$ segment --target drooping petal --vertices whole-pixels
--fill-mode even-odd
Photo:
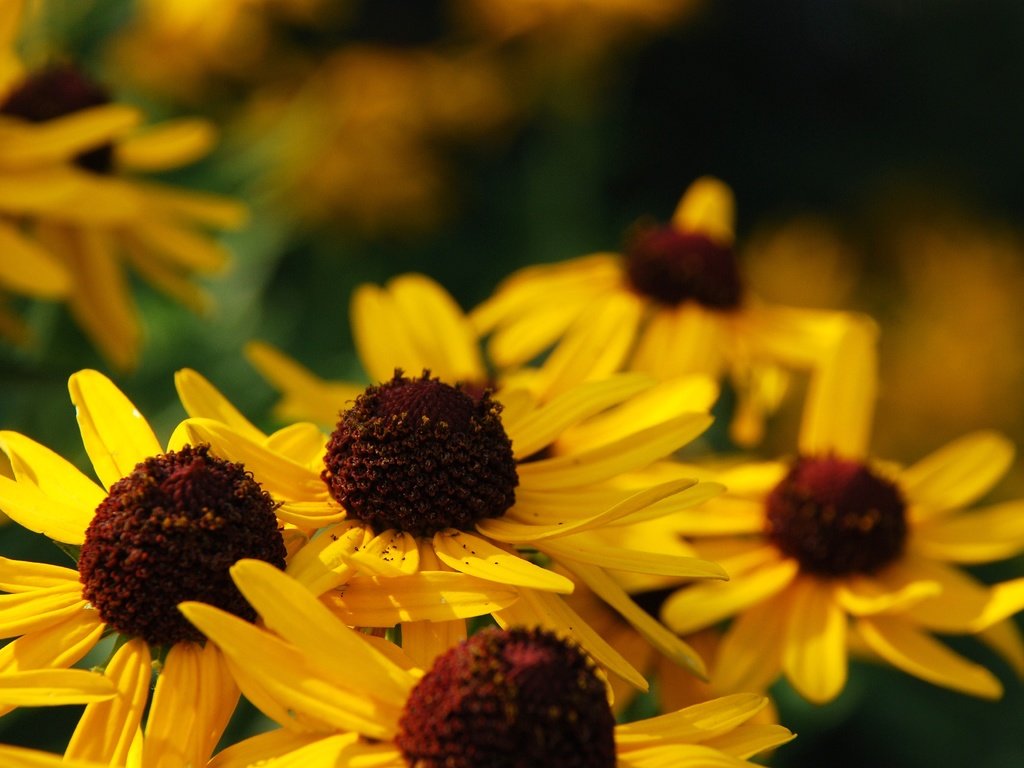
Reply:
[[[965,659],[900,617],[878,617],[860,619],[855,625],[858,633],[872,650],[894,666],[910,674],[935,684],[984,698],[996,699],[1002,694],[1002,687],[997,678],[986,668]]]
[[[927,557],[965,564],[976,564],[1009,558],[1024,550],[1024,501],[1013,501],[955,516],[943,516],[924,521],[915,527],[911,543],[915,551]]]
[[[99,617],[96,611],[82,609],[61,622],[17,638],[0,649],[0,674],[30,669],[69,667],[86,655],[98,642],[106,625]]]
[[[108,701],[88,705],[71,738],[65,754],[70,759],[92,760],[110,765],[124,765],[133,740],[139,727],[148,696],[152,672],[150,651],[146,643],[139,639],[132,639],[117,650],[107,666],[105,675],[117,689],[118,696]]]
[[[0,285],[16,293],[41,298],[55,299],[64,297],[72,287],[71,277],[62,263],[33,240],[23,234],[17,229],[0,220],[0,251],[6,255],[0,262]]]
[[[572,593],[574,586],[572,581],[561,575],[531,563],[518,554],[498,547],[482,538],[466,532],[450,529],[437,533],[433,538],[434,551],[441,562],[456,571],[494,582],[565,594]]]
[[[578,561],[610,569],[684,578],[708,578],[726,580],[728,576],[724,569],[716,563],[698,558],[652,551],[642,551],[624,548],[605,543],[599,540],[582,536],[576,536],[557,539],[549,539],[538,545],[539,549],[559,561]]]
[[[615,729],[616,744],[621,747],[633,749],[669,739],[679,742],[700,741],[727,733],[751,719],[767,705],[767,700],[764,696],[752,693],[739,693],[717,698],[687,707],[678,711],[626,724],[617,725]]]
[[[99,478],[107,488],[131,473],[137,464],[150,457],[161,454],[163,450],[151,428],[137,408],[105,375],[93,370],[83,370],[72,375],[69,380],[69,391],[76,410],[83,442]]]
[[[94,672],[68,669],[31,669],[0,675],[0,706],[54,706],[86,703],[109,700],[116,694],[115,688],[108,679]]]
[[[354,577],[335,591],[326,594],[321,598],[343,622],[353,626],[390,627],[402,622],[427,620],[432,621],[447,621],[485,615],[502,609],[516,602],[522,592],[516,588],[460,573],[422,570],[413,575],[398,577]]]
[[[812,703],[824,703],[833,699],[843,690],[848,672],[846,639],[847,617],[834,598],[830,586],[813,578],[800,578],[791,587],[791,602],[782,657],[783,669],[797,691]]]
[[[1024,578],[1017,578],[995,584],[990,587],[988,591],[989,598],[982,612],[971,625],[971,631],[980,631],[1017,614],[1024,608]]]
[[[667,599],[662,610],[662,620],[677,633],[683,634],[703,628],[723,619],[736,614],[776,594],[786,587],[797,576],[798,566],[794,560],[784,559],[769,563],[754,571],[739,577],[733,571],[733,580],[723,583],[697,583],[681,589]]]
[[[159,764],[187,765],[186,760],[194,752],[195,746],[192,742],[197,739],[196,704],[201,683],[198,658],[201,651],[200,645],[189,642],[178,642],[171,647],[159,673],[153,692],[145,729],[145,743],[142,762],[143,768],[156,768]]]
[[[206,643],[198,657],[198,670],[200,686],[196,691],[196,699],[193,705],[196,709],[196,731],[191,743],[193,748],[191,755],[186,761],[186,765],[206,765],[221,738],[238,703],[240,692],[222,653],[213,643]]]
[[[779,677],[782,670],[782,656],[786,638],[785,629],[793,601],[787,591],[783,591],[758,604],[751,606],[738,616],[723,636],[716,653],[711,682],[714,690],[724,693],[765,690]]]
[[[1001,434],[990,431],[978,431],[957,439],[902,471],[898,484],[923,517],[968,505],[988,492],[1010,467],[1015,453],[1014,444]]]

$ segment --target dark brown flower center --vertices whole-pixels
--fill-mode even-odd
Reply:
[[[907,534],[906,505],[897,487],[859,462],[830,457],[804,458],[797,460],[783,480],[772,490],[767,499],[766,534],[779,550],[798,561],[803,571],[825,577],[837,577],[855,574],[871,574],[898,558],[903,551]]]
[[[505,631],[488,628],[441,655],[411,693],[400,721],[396,743],[410,766],[420,768],[532,768],[536,766],[560,766],[566,768],[613,768],[616,764],[613,717],[604,685],[595,673],[594,666],[580,650],[545,631],[520,629]]]
[[[107,91],[70,65],[57,65],[30,75],[10,94],[0,107],[0,114],[21,118],[36,123],[43,122],[89,108],[111,103]],[[109,173],[113,166],[113,147],[108,143],[76,156],[75,163],[84,169],[99,173]]]
[[[512,506],[518,481],[511,445],[500,418],[501,407],[485,391],[477,400],[459,389],[434,379],[426,372],[418,379],[407,378],[398,373],[383,385],[369,387],[341,417],[327,447],[322,477],[332,495],[352,517],[371,526],[378,533],[392,528],[419,536],[430,536],[446,528],[471,529],[477,520],[500,516]]]
[[[131,474],[114,484],[87,529],[78,565],[85,598],[98,610],[102,619],[116,631],[161,646],[203,637],[177,610],[178,602],[193,600],[208,603],[253,622],[255,614],[231,580],[228,568],[242,558],[256,558],[284,568],[286,552],[271,498],[242,466],[211,456],[206,445],[169,452],[140,462]]]
[[[626,270],[629,283],[635,291],[664,305],[676,306],[688,301],[694,301],[709,309],[728,310],[739,307],[742,294],[742,287],[738,267],[732,249],[715,241],[702,233],[680,231],[670,226],[645,226],[636,230],[630,239],[626,253]]]

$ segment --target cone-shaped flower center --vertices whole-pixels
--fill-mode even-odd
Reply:
[[[518,629],[503,631],[492,629],[480,632],[440,656],[409,695],[396,741],[409,765],[419,768],[532,768],[536,766],[559,766],[563,768],[613,768],[616,764],[613,717],[604,685],[595,673],[594,666],[580,650],[545,631]]]
[[[242,466],[209,455],[208,446],[186,447],[139,462],[131,474],[114,484],[88,527],[78,566],[85,598],[98,610],[102,619],[119,633],[142,638],[151,645],[168,645],[185,640],[202,640],[202,635],[179,613],[177,603],[188,600],[203,601],[251,621],[256,615],[230,579],[229,568],[241,558],[256,558],[284,568],[286,554],[271,498]]]
[[[670,226],[641,227],[631,238],[627,248],[626,269],[628,280],[635,291],[665,305],[675,306],[687,301],[694,301],[710,309],[729,310],[740,306],[742,287],[737,264],[732,249],[715,241],[701,233],[680,231]]]
[[[29,76],[13,90],[0,107],[0,114],[21,118],[33,122],[43,122],[89,108],[110,103],[109,95],[104,89],[70,65],[58,65],[43,70]],[[84,169],[99,173],[109,173],[113,166],[113,147],[108,143],[76,156],[75,163]]]
[[[471,529],[477,520],[501,516],[513,505],[518,481],[511,445],[500,418],[501,407],[485,391],[477,400],[461,390],[431,378],[426,371],[419,379],[406,378],[398,371],[389,382],[368,388],[342,416],[327,446],[323,478],[333,496],[353,518],[371,526],[378,533],[391,528],[425,537],[448,528]]]
[[[898,558],[903,550],[907,534],[906,505],[896,486],[875,474],[862,463],[833,457],[805,458],[797,460],[783,480],[772,490],[767,499],[766,535],[785,554],[796,559],[803,571],[821,576],[830,577],[873,573]]]

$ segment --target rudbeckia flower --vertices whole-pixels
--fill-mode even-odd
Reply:
[[[285,510],[339,521],[319,532],[291,561],[288,571],[334,607],[339,616],[357,625],[350,607],[353,576],[360,572],[378,576],[392,603],[413,598],[419,582],[405,580],[421,571],[447,570],[518,588],[518,601],[490,613],[502,625],[535,624],[571,633],[603,664],[641,688],[647,683],[557,597],[573,590],[573,581],[534,562],[540,557],[560,563],[599,594],[670,658],[699,672],[702,664],[692,650],[639,608],[604,568],[695,578],[725,578],[716,564],[657,550],[620,548],[592,536],[592,532],[689,508],[720,492],[720,486],[677,479],[653,487],[624,489],[612,482],[621,472],[650,465],[700,434],[711,421],[707,413],[637,412],[630,401],[652,387],[652,381],[635,373],[583,384],[541,405],[508,391],[500,404],[485,390],[476,394],[427,374],[409,378],[396,372],[384,383],[366,388],[342,414],[316,465],[290,458],[286,450],[268,444],[238,421],[237,411],[197,375],[186,370],[178,376],[179,395],[193,419],[185,423],[192,441],[210,443],[219,454],[252,468]],[[395,624],[394,610],[384,610],[378,627]],[[448,647],[452,638],[436,637],[437,646]]]
[[[743,766],[747,757],[792,739],[792,733],[779,726],[747,723],[766,703],[760,695],[744,694],[706,702],[674,713],[625,725],[615,725],[604,682],[594,665],[576,645],[549,631],[519,628],[482,630],[428,662],[424,673],[395,647],[368,639],[343,625],[300,584],[264,564],[246,561],[231,569],[238,585],[260,613],[267,630],[256,628],[218,609],[199,603],[185,603],[180,608],[235,665],[249,669],[262,683],[252,699],[262,711],[285,728],[253,737],[220,752],[211,764],[217,768],[241,768],[279,757],[290,763],[311,766],[373,765],[382,768],[474,768],[481,766],[559,765],[568,768],[645,768],[693,765]]]
[[[1013,501],[977,509],[968,508],[992,488],[1012,463],[1014,451],[1010,441],[993,432],[974,432],[905,467],[869,456],[867,445],[875,388],[873,344],[846,347],[847,370],[825,386],[820,410],[809,412],[801,430],[798,456],[788,461],[744,465],[702,475],[695,467],[663,465],[646,476],[647,483],[678,475],[712,477],[728,486],[727,494],[708,503],[703,515],[676,518],[675,529],[692,537],[695,551],[723,563],[733,579],[726,585],[699,584],[679,590],[664,603],[662,617],[676,632],[687,633],[733,618],[718,651],[713,682],[721,690],[763,690],[783,673],[801,695],[814,702],[828,702],[841,692],[846,682],[848,651],[853,647],[929,682],[981,697],[998,698],[1002,685],[988,669],[961,657],[932,634],[977,634],[1006,656],[1018,671],[1024,672],[1024,644],[1009,617],[1024,605],[1024,580],[987,586],[957,566],[1002,560],[1024,551],[1024,502]]]
[[[250,621],[256,616],[231,580],[227,569],[240,558],[256,558],[277,569],[285,566],[286,548],[274,502],[244,467],[216,456],[207,446],[188,445],[177,431],[165,451],[136,407],[103,375],[87,370],[74,374],[68,382],[85,448],[100,481],[99,485],[57,454],[19,433],[0,432],[0,445],[11,461],[15,479],[0,477],[0,508],[17,523],[47,536],[76,559],[76,568],[7,559],[0,560],[0,588],[11,594],[0,597],[0,631],[13,640],[0,651],[0,707],[5,686],[20,675],[88,674],[68,669],[110,635],[113,642],[103,677],[95,674],[118,697],[88,704],[67,749],[66,757],[123,766],[149,702],[143,751],[177,754],[184,764],[204,765],[238,700],[238,688],[223,656],[175,609],[179,601],[200,599]],[[150,696],[154,664],[159,671]],[[41,681],[39,696],[45,696],[46,682]]]
[[[215,132],[205,120],[182,119],[139,130],[141,116],[137,109],[113,102],[105,89],[69,63],[28,70],[12,51],[22,3],[10,1],[0,8],[0,182],[0,241],[9,251],[29,259],[32,269],[21,277],[24,282],[46,270],[52,295],[67,295],[71,312],[84,331],[110,361],[123,369],[135,365],[142,336],[125,273],[126,265],[165,294],[198,311],[207,305],[206,295],[190,276],[220,272],[228,262],[228,252],[201,230],[205,228],[234,228],[244,220],[244,209],[234,201],[145,182],[129,174],[140,171],[161,171],[176,168],[204,156],[213,144]],[[0,277],[0,285],[10,287],[11,280]]]
[[[745,287],[734,246],[734,199],[728,185],[706,176],[695,181],[681,198],[669,225],[641,224],[631,234],[625,253],[598,253],[557,264],[528,267],[511,275],[469,316],[480,335],[489,335],[488,354],[499,369],[516,368],[546,351],[570,329],[593,337],[590,345],[619,354],[623,365],[665,380],[688,374],[705,374],[717,380],[727,375],[740,396],[732,433],[737,442],[748,444],[760,440],[764,415],[777,407],[785,390],[785,369],[815,370],[827,361],[849,319],[842,313],[771,306],[757,300]]]

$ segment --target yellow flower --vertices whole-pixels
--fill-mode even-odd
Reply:
[[[118,694],[117,698],[88,704],[68,747],[67,758],[123,765],[149,702],[143,749],[160,754],[173,749],[188,764],[205,765],[240,695],[224,658],[175,610],[179,600],[202,599],[250,620],[256,617],[228,576],[228,567],[240,558],[257,558],[283,569],[287,552],[274,502],[244,468],[211,454],[207,446],[189,445],[177,429],[165,451],[136,407],[103,375],[86,369],[73,375],[68,384],[85,447],[101,484],[96,483],[54,452],[18,433],[0,431],[0,445],[12,462],[15,479],[0,476],[0,508],[16,522],[51,539],[78,560],[75,568],[8,559],[0,560],[0,588],[10,593],[0,597],[0,626],[4,637],[16,638],[0,651],[0,707],[39,701],[4,701],[2,690],[26,674],[55,676],[53,683],[38,682],[37,696],[43,697],[60,674],[88,674]],[[110,635],[118,635],[103,676],[68,669]],[[151,698],[150,694],[154,662],[160,669]]]
[[[761,303],[746,290],[734,253],[734,203],[731,189],[718,180],[706,176],[694,182],[683,196],[668,226],[642,224],[633,233],[626,254],[599,253],[557,264],[528,267],[508,277],[492,296],[470,314],[480,334],[490,334],[488,353],[499,368],[516,367],[542,353],[572,328],[577,334],[589,328],[595,345],[619,353],[621,363],[665,381],[685,374],[729,375],[741,398],[731,432],[737,441],[751,444],[761,438],[763,416],[777,407],[785,388],[784,368],[815,370],[826,365],[851,319],[840,313],[772,306]]]
[[[216,196],[182,191],[137,180],[124,172],[171,170],[207,154],[214,140],[214,129],[204,120],[183,119],[136,131],[142,116],[133,108],[112,102],[106,91],[71,65],[54,65],[28,73],[12,51],[22,3],[10,2],[0,10],[0,245],[30,262],[30,270],[20,278],[23,284],[44,282],[53,297],[67,294],[70,310],[81,327],[111,362],[125,369],[136,364],[141,334],[124,269],[126,264],[162,292],[198,311],[208,303],[204,292],[190,280],[191,274],[209,274],[223,270],[229,258],[225,249],[201,232],[202,227],[236,228],[246,215],[239,204]],[[0,286],[11,287],[10,277],[0,274]]]
[[[261,683],[259,690],[245,692],[261,710],[285,728],[248,739],[219,753],[211,765],[217,768],[242,768],[276,757],[301,765],[337,765],[362,760],[381,768],[457,768],[509,764],[509,752],[515,752],[517,764],[564,766],[568,768],[654,768],[660,765],[744,766],[744,758],[793,738],[784,727],[746,723],[764,706],[764,698],[750,694],[723,698],[646,721],[615,726],[605,686],[592,663],[573,644],[550,632],[524,629],[484,630],[427,662],[425,673],[398,649],[347,628],[298,582],[261,563],[245,560],[231,569],[237,584],[259,612],[268,631],[257,628],[215,608],[199,603],[185,603],[180,608],[237,666],[248,669]]]
[[[573,590],[573,581],[534,563],[538,553],[561,564],[598,593],[673,661],[701,672],[701,661],[687,646],[639,608],[604,568],[662,574],[685,578],[725,578],[714,563],[649,549],[617,547],[592,534],[640,519],[663,516],[693,506],[721,491],[719,486],[678,479],[642,490],[619,488],[613,481],[621,472],[649,465],[699,435],[711,421],[705,413],[681,412],[678,404],[650,408],[643,398],[653,385],[645,376],[629,374],[579,385],[540,406],[523,390],[504,391],[500,406],[486,391],[471,393],[427,374],[411,379],[394,372],[391,379],[360,394],[340,419],[317,464],[290,457],[287,446],[270,444],[198,375],[183,370],[177,380],[181,400],[193,419],[185,423],[193,442],[210,443],[219,454],[246,464],[282,504],[282,512],[340,521],[320,532],[292,560],[287,571],[333,606],[338,615],[355,625],[390,626],[404,619],[391,604],[381,605],[375,621],[366,602],[351,586],[358,574],[380,577],[376,589],[388,591],[390,603],[412,598],[422,582],[408,579],[421,571],[448,570],[518,589],[518,601],[490,612],[500,624],[535,624],[569,632],[603,664],[642,689],[644,680],[557,597]],[[436,637],[435,647],[447,647],[453,637]],[[639,414],[633,404],[638,399],[645,406]]]
[[[1013,446],[998,433],[977,432],[955,441],[907,468],[869,457],[867,443],[875,392],[874,348],[867,339],[843,351],[850,367],[825,387],[818,411],[809,411],[802,427],[798,456],[791,461],[744,465],[706,475],[727,485],[727,494],[708,503],[705,516],[676,519],[676,531],[692,536],[696,553],[719,560],[733,579],[721,588],[702,584],[678,591],[665,602],[661,616],[674,630],[685,634],[733,616],[717,655],[714,683],[721,690],[762,690],[782,673],[807,700],[824,703],[839,694],[846,682],[848,649],[862,648],[889,664],[932,683],[979,696],[999,697],[1002,685],[988,669],[960,657],[931,634],[979,634],[1024,672],[1024,645],[1014,624],[1005,620],[1024,605],[1024,579],[988,587],[956,566],[1004,559],[1024,551],[1024,502],[1014,501],[976,510],[965,509],[991,489],[1012,462]],[[663,465],[637,483],[693,474],[695,467]]]

